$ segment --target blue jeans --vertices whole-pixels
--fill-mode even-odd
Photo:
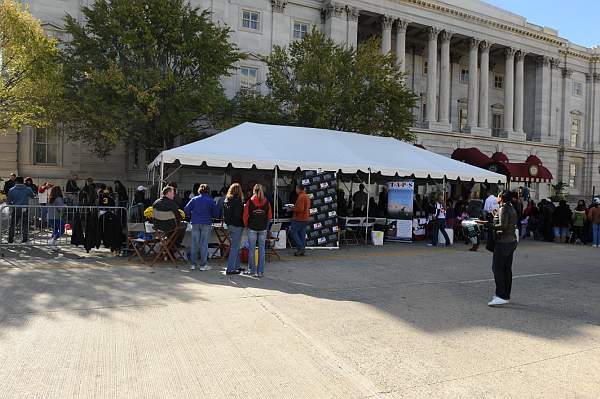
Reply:
[[[554,235],[555,238],[559,238],[566,239],[567,236],[569,232],[569,228],[567,227],[553,227],[553,231]]]
[[[600,245],[600,224],[592,224],[593,241],[593,245]]]
[[[227,272],[232,272],[239,268],[240,268],[240,257],[239,253],[241,240],[244,228],[243,227],[228,225],[229,234],[231,245],[227,265]]]
[[[59,219],[53,219],[48,221],[49,223],[49,228],[50,226],[53,230],[52,239],[57,239],[61,237],[64,233],[64,228],[65,224],[63,220]]]
[[[296,249],[299,251],[303,251],[305,249],[306,241],[306,236],[307,222],[297,221],[292,221],[290,227],[290,235],[292,239]]]
[[[267,231],[265,230],[261,231],[257,231],[249,229],[248,231],[249,253],[249,269],[250,273],[256,272],[255,248],[258,240],[258,251],[259,255],[258,264],[258,273],[264,273],[265,253],[265,246]]]
[[[192,241],[191,256],[193,265],[197,265],[198,253],[200,251],[200,266],[204,266],[207,264],[208,256],[208,243],[210,236],[212,226],[207,224],[193,224],[192,227]]]
[[[445,218],[439,218],[433,221],[433,228],[432,245],[437,246],[438,244],[438,235],[440,231],[444,237],[446,245],[450,245],[450,240],[448,235],[445,229],[446,222]]]

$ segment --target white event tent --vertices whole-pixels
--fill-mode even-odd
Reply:
[[[506,181],[505,176],[439,155],[393,138],[367,135],[323,129],[259,124],[246,122],[210,137],[185,145],[161,152],[148,166],[149,171],[159,167],[161,186],[164,179],[164,165],[179,162],[181,166],[187,165],[217,167],[250,168],[254,167],[264,170],[315,170],[336,171],[340,170],[344,173],[355,173],[359,171],[367,173],[380,173],[385,176],[392,176],[441,179],[497,183]]]

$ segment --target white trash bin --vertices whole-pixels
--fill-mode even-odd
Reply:
[[[383,245],[384,237],[384,232],[380,231],[371,231],[371,240],[374,246],[381,246]]]
[[[445,238],[441,232],[442,231],[438,232],[438,244],[440,245],[444,245],[441,243],[445,243]],[[445,230],[448,235],[448,236],[450,239],[450,243],[453,244],[453,229],[447,228]]]
[[[279,240],[275,242],[275,249],[284,249],[286,248],[287,240],[287,234],[286,230],[282,229],[283,230],[280,230],[278,238],[279,238]]]

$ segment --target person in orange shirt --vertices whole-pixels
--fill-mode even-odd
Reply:
[[[311,204],[310,200],[305,192],[305,187],[299,183],[296,187],[296,192],[298,195],[293,209],[293,215],[290,230],[290,235],[295,245],[296,249],[294,256],[305,256],[306,234],[307,225],[310,215],[310,210]]]

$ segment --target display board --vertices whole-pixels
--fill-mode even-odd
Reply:
[[[337,201],[337,187],[336,172],[303,171],[303,177],[301,181],[305,188],[306,193],[311,200],[310,218],[307,228],[307,238],[306,247],[311,248],[335,248],[339,247],[338,240]]]
[[[414,181],[410,180],[393,182],[388,183],[388,217],[386,223],[386,239],[393,241],[412,241],[413,229],[413,205]]]

